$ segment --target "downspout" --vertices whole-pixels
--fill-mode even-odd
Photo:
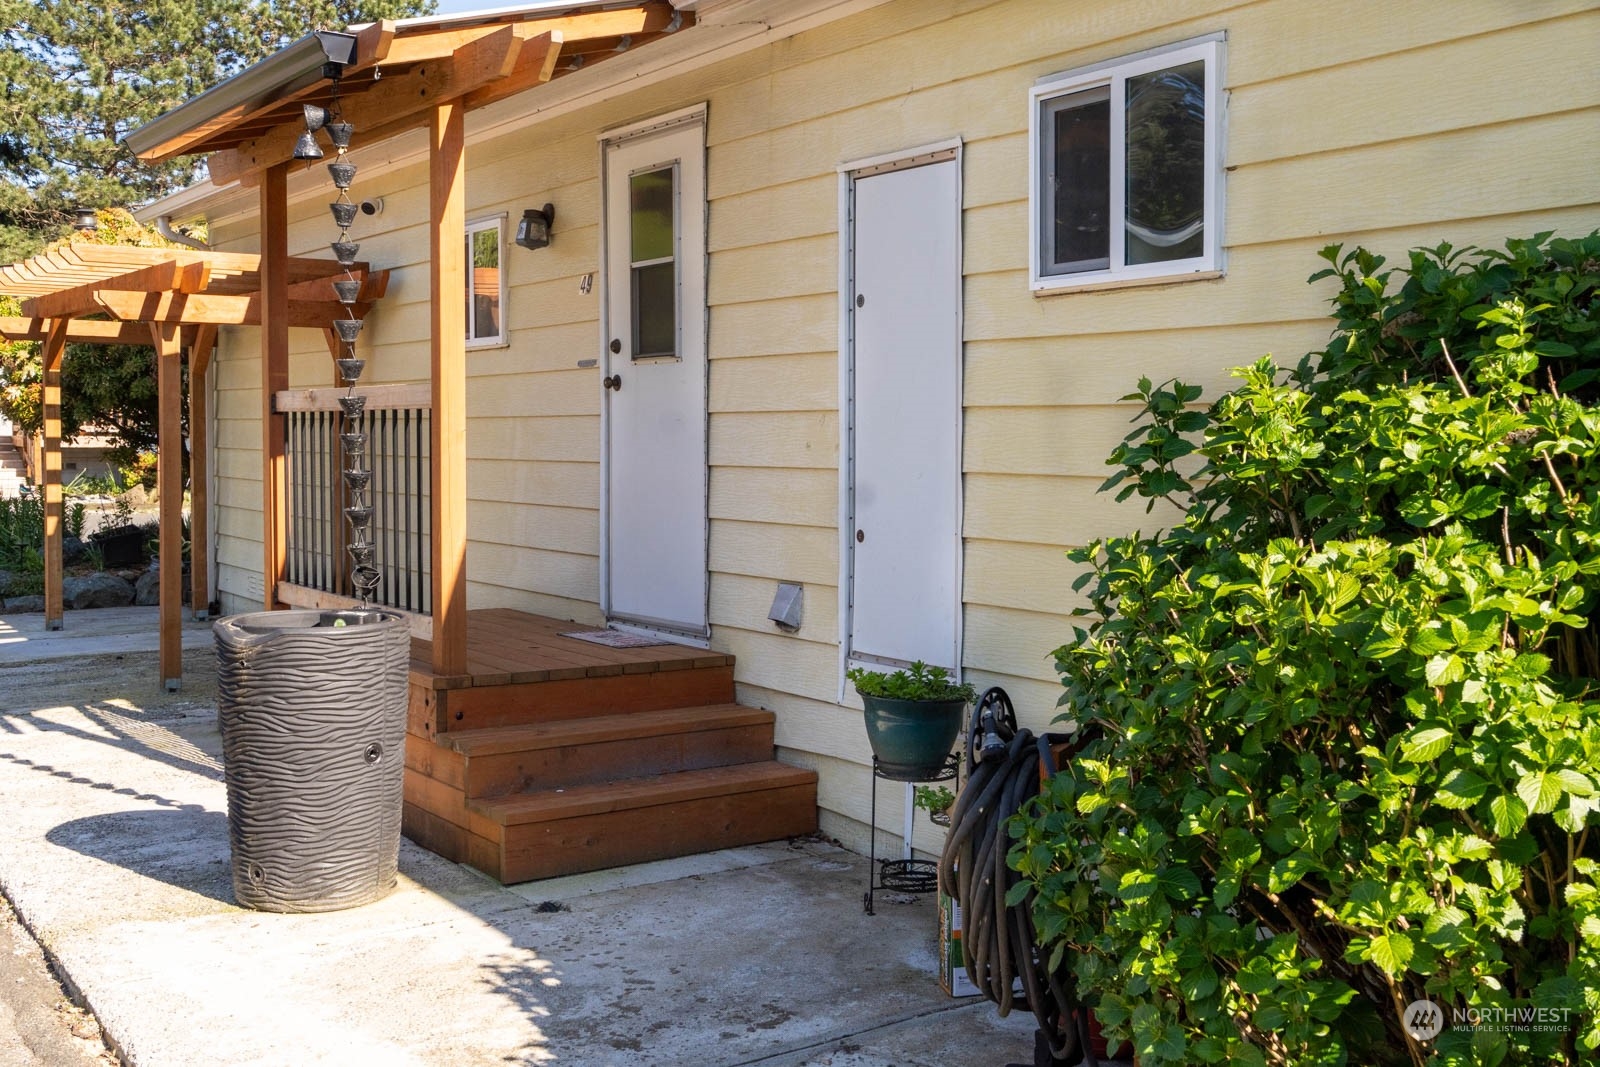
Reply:
[[[171,223],[172,215],[160,215],[155,220],[155,229],[160,235],[168,240],[183,246],[198,250],[209,251],[210,246],[172,228]]]

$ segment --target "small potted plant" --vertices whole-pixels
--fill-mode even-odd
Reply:
[[[946,788],[935,786],[916,787],[914,794],[914,806],[928,812],[930,821],[937,825],[947,827],[951,825],[950,809],[955,801],[955,794]]]
[[[942,769],[962,722],[964,709],[976,696],[973,686],[955,682],[944,668],[931,667],[919,661],[908,669],[886,674],[855,667],[846,673],[863,700],[868,737],[882,776],[903,781],[930,780]]]

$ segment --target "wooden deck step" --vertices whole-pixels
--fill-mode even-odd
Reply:
[[[468,798],[494,797],[524,791],[563,788],[636,777],[771,760],[773,753],[774,713],[733,704],[720,704],[453,732],[439,736],[438,743],[464,757],[463,787]]]
[[[732,847],[814,832],[816,820],[816,772],[769,761],[626,779],[569,788],[470,800],[467,805],[470,827],[469,862],[505,882],[523,881]]]

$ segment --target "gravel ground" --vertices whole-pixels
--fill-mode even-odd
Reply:
[[[16,664],[0,664],[0,713],[25,713],[56,707],[104,703],[116,706],[137,707],[146,714],[168,709],[179,711],[217,704],[215,652],[209,647],[185,650],[183,658],[184,677],[181,690],[170,694],[157,685],[156,653],[151,652],[72,657]]]

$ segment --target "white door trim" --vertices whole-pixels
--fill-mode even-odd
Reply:
[[[708,104],[703,103],[603,131],[597,139],[599,184],[601,195],[598,234],[598,330],[597,345],[599,377],[612,373],[608,345],[611,335],[608,241],[608,150],[632,140],[693,124],[701,127],[701,149],[703,165],[708,162],[706,140]],[[598,588],[598,607],[611,628],[658,635],[677,643],[709,648],[710,612],[709,509],[703,506],[701,518],[706,528],[706,558],[702,561],[706,580],[704,610],[706,621],[704,634],[692,634],[629,620],[613,620],[610,576],[610,511],[607,498],[611,482],[612,464],[609,404],[602,399],[601,410]],[[709,337],[710,313],[707,305],[702,316],[701,329],[705,368],[702,405],[706,418],[703,499],[709,504]],[[704,234],[709,234],[709,200],[703,187],[700,206]],[[702,278],[709,281],[709,243],[701,242]]]
[[[956,161],[955,232],[957,270],[951,297],[956,314],[957,352],[955,362],[957,396],[961,401],[958,417],[964,425],[964,393],[962,382],[964,350],[963,140],[955,138],[842,163],[838,168],[839,253],[838,318],[840,425],[839,466],[839,540],[838,627],[839,635],[838,702],[860,705],[845,677],[852,663],[850,641],[853,626],[851,606],[854,552],[854,373],[855,341],[854,330],[855,180],[869,175],[952,160]],[[962,464],[957,463],[956,528],[962,535],[963,546],[956,554],[955,588],[957,592],[955,648],[957,676],[961,673],[964,648],[964,606],[963,591],[964,546]],[[964,426],[958,425],[957,434],[964,434]]]
[[[603,148],[636,137],[659,132],[673,126],[695,122],[705,123],[708,106],[704,102],[688,107],[608,129],[596,135]]]

